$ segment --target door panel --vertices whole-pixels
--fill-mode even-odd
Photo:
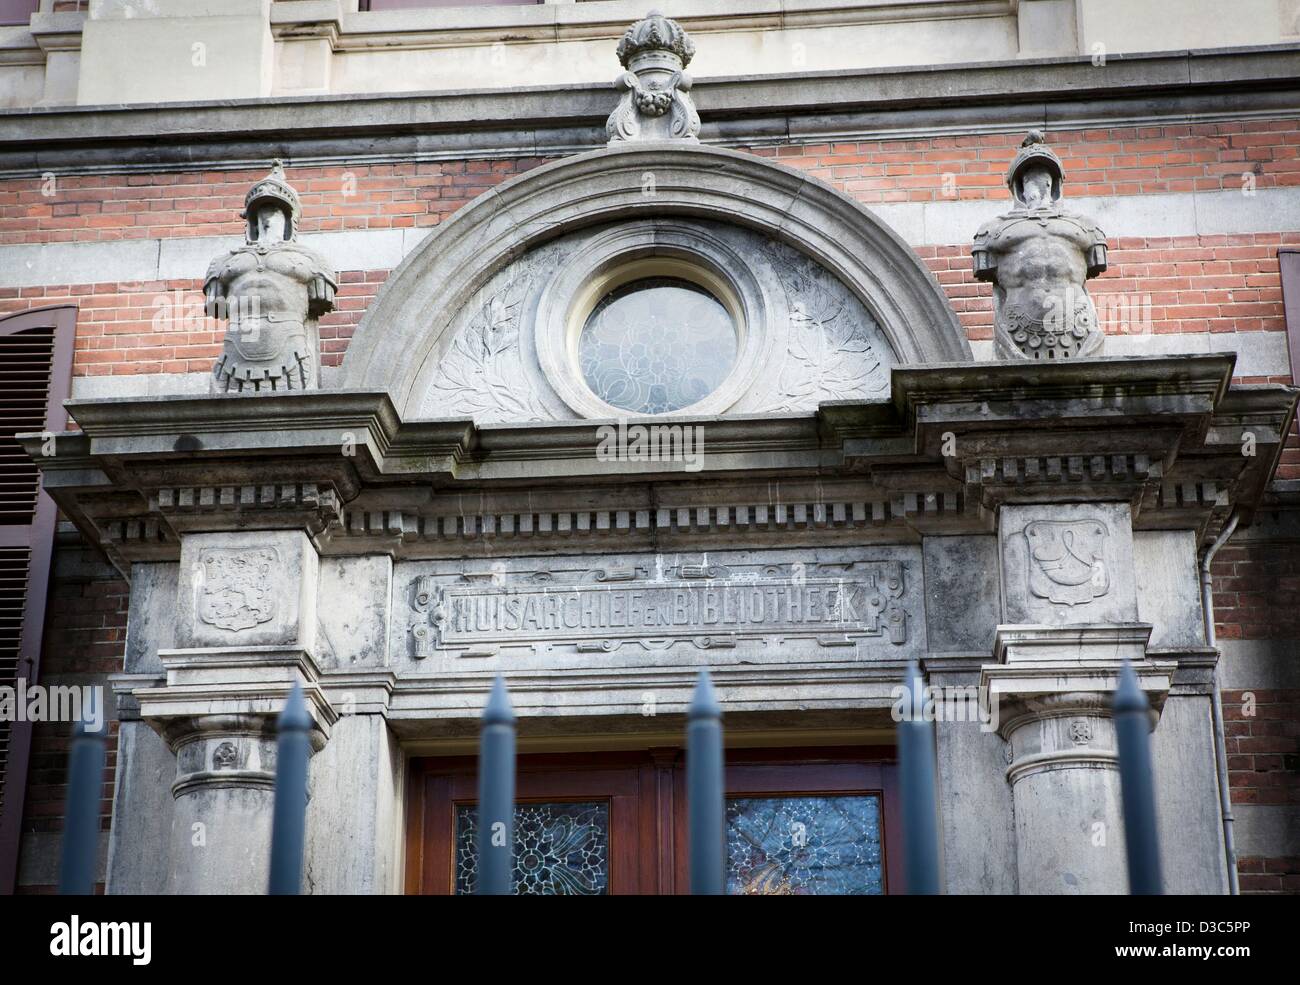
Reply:
[[[821,750],[729,750],[727,754],[728,892],[757,895],[887,892],[897,871],[897,809],[890,749],[856,747]],[[684,753],[678,749],[655,749],[643,752],[520,756],[516,786],[516,887],[519,894],[670,894],[687,890]],[[407,891],[440,894],[470,892],[475,880],[476,761],[470,758],[413,760],[408,817]]]

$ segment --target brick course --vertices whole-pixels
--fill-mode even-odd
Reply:
[[[1110,270],[1089,285],[1109,335],[1148,335],[1286,331],[1277,250],[1283,246],[1300,246],[1300,232],[1171,238],[1123,239],[1113,242]],[[110,283],[0,289],[0,315],[74,300],[79,309],[74,376],[207,371],[220,349],[222,326],[202,316],[202,281],[189,279],[122,284]],[[972,341],[992,339],[992,286],[973,279],[968,244],[918,247],[917,253],[937,277]],[[339,365],[355,327],[390,271],[386,270],[341,271],[336,310],[321,320],[324,365]],[[1289,382],[1288,367],[1282,366],[1276,379]]]
[[[1053,131],[1047,137],[1065,165],[1070,196],[1120,196],[1156,193],[1277,188],[1300,184],[1300,120],[1253,121]],[[237,216],[248,188],[266,169],[155,174],[61,176],[0,181],[0,243],[59,242],[240,234]],[[749,151],[811,173],[867,203],[1005,199],[1004,172],[1022,137],[1019,133],[756,147]],[[433,225],[487,188],[545,162],[540,157],[373,165],[288,168],[286,173],[303,198],[305,232],[346,229],[383,229]]]

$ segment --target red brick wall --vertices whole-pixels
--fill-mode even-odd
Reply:
[[[1115,335],[1286,331],[1277,252],[1282,245],[1300,246],[1300,232],[1168,239],[1118,240],[1112,244],[1110,270],[1089,287],[1101,306],[1105,329]],[[74,300],[79,306],[74,376],[207,371],[220,350],[223,325],[202,315],[202,283],[198,280],[87,284],[0,290],[0,315]],[[972,341],[992,339],[992,286],[974,280],[967,245],[918,247],[917,252],[939,280]],[[321,320],[324,365],[338,365],[357,324],[390,270],[342,271],[336,310]],[[1273,380],[1291,382],[1285,365]]]
[[[1271,690],[1254,689],[1248,690],[1226,690],[1223,694],[1226,745],[1231,795],[1234,804],[1300,806],[1300,712],[1300,689]],[[1276,857],[1247,856],[1239,858],[1240,885],[1243,892],[1300,892],[1300,857]]]
[[[1049,144],[1063,161],[1070,195],[1119,196],[1149,193],[1242,189],[1244,173],[1253,174],[1256,189],[1300,184],[1300,121],[1284,120],[1050,131]],[[752,152],[807,171],[840,187],[865,203],[997,198],[1005,196],[1004,173],[1022,138],[1021,134],[995,134],[756,148]],[[945,186],[943,176],[952,175],[956,181]]]
[[[1230,787],[1234,804],[1300,805],[1300,689],[1272,690],[1258,688],[1249,690],[1224,690],[1223,701]],[[1216,632],[1220,640],[1300,640],[1300,543],[1253,544],[1244,542],[1226,545],[1217,555],[1214,566]],[[1238,860],[1242,892],[1300,892],[1300,857],[1267,858],[1251,856]]]
[[[1300,184],[1300,120],[1265,121],[1052,131],[1049,143],[1064,162],[1070,195],[1126,196],[1146,193],[1242,189],[1246,173],[1260,189]],[[56,178],[54,196],[44,195],[42,178],[0,182],[0,243],[115,240],[126,238],[240,234],[242,226],[237,216],[248,188],[266,169],[138,175],[93,175]],[[752,148],[751,152],[809,172],[867,203],[1005,198],[1004,172],[1020,141],[1018,133]],[[303,202],[303,232],[431,226],[489,187],[544,162],[539,158],[296,168],[287,171]]]
[[[1262,545],[1243,542],[1229,542],[1216,556],[1212,571],[1214,577],[1216,633],[1220,640],[1300,639],[1300,544],[1271,542]]]
[[[244,224],[238,216],[250,185],[267,174],[267,168],[238,171],[204,171],[151,174],[58,176],[51,187],[40,177],[0,182],[0,243],[78,242],[243,234]],[[537,158],[377,165],[287,168],[286,174],[302,200],[301,232],[403,228],[434,225],[485,190],[544,162]]]
[[[1091,286],[1092,294],[1119,300],[1121,311],[1101,311],[1110,334],[1285,331],[1277,249],[1300,244],[1299,230],[1289,233],[1112,240],[1111,269]],[[266,170],[59,177],[49,197],[38,178],[0,182],[0,243],[89,242],[129,238],[243,234],[239,213],[247,187]],[[1300,183],[1300,120],[1052,132],[1051,144],[1066,164],[1070,195],[1120,195],[1197,190],[1241,190],[1247,172],[1260,189]],[[218,352],[221,326],[197,317],[201,284],[194,280],[132,284],[87,284],[0,291],[0,315],[72,298],[82,306],[74,374],[87,376],[206,370]],[[1009,134],[756,148],[752,151],[825,179],[865,203],[1007,198],[1002,176],[1020,138]],[[433,226],[489,187],[543,163],[539,158],[287,169],[303,201],[303,232]],[[918,251],[943,285],[972,341],[992,338],[991,288],[970,276],[969,242],[925,245]],[[324,321],[326,365],[338,364],[354,327],[387,271],[344,271],[340,308]]]

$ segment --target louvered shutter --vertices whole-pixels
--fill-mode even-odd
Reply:
[[[29,684],[37,683],[46,600],[57,512],[53,501],[41,490],[39,470],[14,439],[16,434],[30,432],[62,432],[68,422],[63,405],[69,394],[76,307],[60,306],[0,318],[0,686],[16,687],[20,676]],[[31,723],[0,721],[0,893],[14,891],[31,733]]]

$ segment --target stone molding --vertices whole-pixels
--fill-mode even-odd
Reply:
[[[69,410],[83,430],[58,437],[54,456],[42,456],[39,434],[22,440],[44,472],[45,487],[73,522],[129,576],[130,559],[176,559],[182,533],[241,529],[302,529],[322,554],[382,552],[414,557],[446,557],[477,541],[506,551],[648,549],[669,539],[719,544],[755,537],[772,546],[867,538],[872,543],[905,542],[930,533],[991,533],[999,503],[1130,503],[1136,529],[1191,529],[1212,538],[1234,507],[1246,523],[1262,498],[1295,408],[1296,390],[1281,386],[1231,387],[1231,356],[1184,356],[1046,364],[1014,363],[895,368],[891,403],[824,403],[817,413],[679,420],[706,429],[702,469],[689,475],[681,462],[600,461],[599,421],[480,427],[466,420],[402,421],[387,394],[337,390],[242,399],[179,397],[69,402]],[[980,463],[992,458],[1061,459],[1060,477],[1009,483],[1005,462],[986,476]],[[1241,455],[1245,432],[1255,434],[1255,456]],[[946,435],[956,446],[945,456]]]
[[[1103,73],[1086,58],[1029,58],[1006,62],[702,79],[691,89],[705,121],[700,134],[705,142],[749,147],[807,141],[916,137],[949,132],[983,133],[1099,126],[1151,125],[1242,118],[1242,106],[1224,99],[1225,87],[1249,98],[1249,115],[1291,116],[1300,108],[1298,44],[1111,56]],[[607,83],[577,86],[404,93],[381,96],[315,96],[199,103],[98,107],[50,107],[0,112],[0,177],[55,174],[262,167],[272,143],[294,165],[573,154],[602,145],[610,95]],[[191,142],[195,132],[206,135],[201,146]]]
[[[159,657],[166,671],[166,680],[151,686],[129,688],[130,701],[139,708],[139,716],[164,738],[177,757],[177,776],[172,789],[176,798],[203,787],[272,788],[276,719],[295,681],[303,681],[308,713],[313,718],[312,745],[315,750],[322,748],[338,715],[320,689],[320,673],[310,653],[300,648],[276,646],[210,647],[159,650]],[[130,682],[122,681],[125,695]]]

